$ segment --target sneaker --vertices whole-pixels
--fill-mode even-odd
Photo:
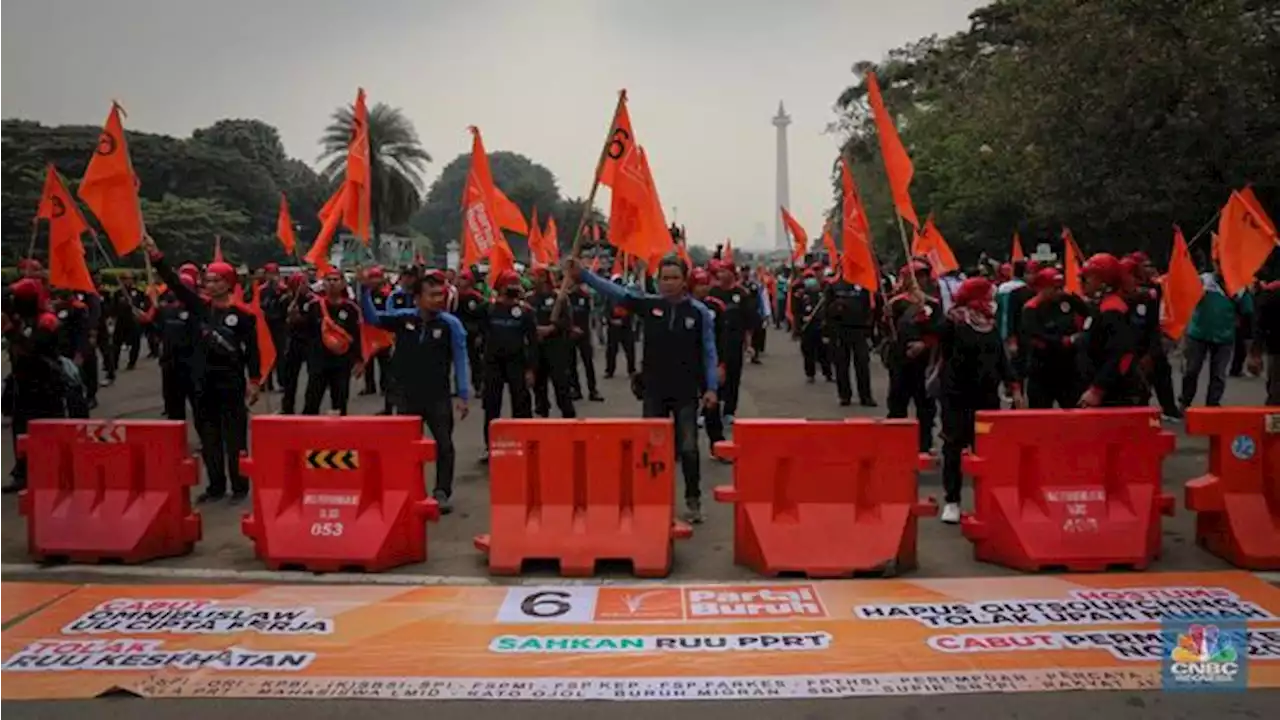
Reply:
[[[487,464],[490,459],[490,451],[488,447],[482,448],[479,458],[479,463],[483,464]]]
[[[1162,412],[1162,418],[1167,422],[1179,422],[1183,420],[1183,414],[1179,411],[1175,410],[1172,412]]]
[[[684,519],[688,522],[694,524],[700,524],[706,519],[702,513],[700,499],[694,498],[690,498],[686,500],[686,510],[684,514]]]
[[[852,400],[849,398],[839,398],[839,406],[843,407],[847,407],[852,405]]]
[[[442,490],[437,490],[433,492],[433,498],[437,501],[441,515],[446,515],[451,513],[453,509],[449,495]]]
[[[196,504],[206,504],[219,501],[225,497],[225,493],[215,493],[208,491],[204,491],[196,498]]]
[[[229,504],[234,506],[239,505],[246,501],[249,495],[249,491],[245,490],[246,491],[235,491],[230,495]]]
[[[961,514],[960,508],[958,503],[946,503],[942,510],[940,519],[943,523],[952,524],[958,524],[960,520]]]
[[[1,492],[4,494],[12,494],[21,492],[26,489],[26,484],[17,481],[13,481],[4,486]]]
[[[588,399],[593,402],[604,402],[605,398],[597,391],[590,392],[590,394]]]
[[[878,403],[873,399],[861,400],[859,404],[863,407],[869,407],[871,408],[878,407]]]
[[[112,386],[114,379],[113,377],[107,377],[102,381],[100,385],[104,388]]]

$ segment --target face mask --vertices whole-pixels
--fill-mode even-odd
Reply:
[[[806,278],[804,281],[804,287],[809,290],[813,290],[818,288],[819,284],[816,278]]]

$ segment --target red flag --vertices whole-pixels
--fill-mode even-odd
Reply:
[[[543,248],[549,264],[558,263],[560,256],[560,252],[557,235],[557,226],[554,217],[550,217],[547,222],[546,229],[541,238]]]
[[[225,262],[221,246],[221,240],[220,235],[215,235],[215,242],[212,262],[218,262],[220,263]]]
[[[363,361],[367,364],[372,358],[383,350],[393,346],[395,337],[393,332],[378,327],[369,322],[369,318],[364,318],[362,314],[361,321],[361,348]],[[372,372],[372,368],[366,371]]]
[[[624,88],[620,93],[614,116],[610,138],[604,149],[598,177],[601,183],[613,189],[620,169],[635,151],[636,143],[627,106],[627,96]]]
[[[296,235],[294,225],[290,215],[286,195],[281,191],[277,223],[276,234],[287,253],[294,254],[296,247]]]
[[[1025,260],[1025,256],[1020,239],[1019,233],[1016,230],[1013,235],[1011,255],[1011,262]]]
[[[959,269],[959,264],[952,250],[939,231],[933,221],[932,214],[927,218],[923,230],[917,235],[913,248],[913,254],[928,256],[931,265],[938,274],[943,274]]]
[[[545,266],[548,262],[543,249],[543,243],[542,234],[538,220],[536,206],[531,210],[531,217],[527,227],[527,237],[530,254],[531,264],[535,267]]]
[[[1083,258],[1070,230],[1064,226],[1062,233],[1064,244],[1064,279],[1067,292],[1083,297],[1084,293],[1081,273]]]
[[[843,240],[843,254],[841,260],[841,275],[846,282],[860,286],[873,292],[879,288],[879,281],[867,231],[869,226],[865,217],[861,210],[851,172],[847,162],[842,159],[841,165],[843,198],[842,206],[843,216],[842,230]]]
[[[118,255],[125,255],[139,246],[145,230],[138,197],[138,180],[132,166],[121,120],[122,107],[114,102],[80,185],[78,194],[98,219]]]
[[[1232,297],[1249,286],[1257,273],[1280,242],[1275,225],[1258,203],[1251,190],[1246,188],[1247,195],[1241,192],[1233,192],[1221,215],[1218,233],[1218,260],[1227,294]]]
[[[833,268],[840,260],[840,255],[835,243],[831,229],[831,224],[829,220],[825,225],[822,240],[823,246],[828,256],[828,262]]]
[[[615,246],[639,258],[651,261],[669,250],[671,241],[646,156],[642,148],[636,147],[625,155],[619,171],[613,178],[610,237]]]
[[[808,244],[808,240],[806,232],[785,207],[780,207],[783,223],[791,234],[793,241],[792,261],[794,262],[803,257],[807,249]]]
[[[691,269],[693,267],[693,263],[687,249],[685,242],[680,242],[675,244],[677,253],[679,257],[685,265],[687,269]]]
[[[886,110],[875,73],[868,73],[867,80],[869,99],[878,133],[881,150],[891,188],[893,200],[898,213],[915,229],[919,224],[909,192],[909,186],[914,172],[912,163],[901,141],[893,120]]]
[[[471,165],[463,195],[463,227],[464,265],[468,267],[478,264],[483,258],[490,258],[490,277],[495,277],[493,257],[494,248],[505,247],[499,260],[503,265],[509,261],[514,268],[514,258],[498,223],[494,204],[495,188],[479,128],[472,126],[470,130],[473,136]]]
[[[49,282],[52,287],[76,290],[88,293],[97,293],[85,260],[85,254],[81,236],[86,231],[92,231],[51,163],[47,168],[46,179],[36,217],[48,220],[49,234]]]
[[[611,276],[622,277],[625,273],[625,267],[624,263],[625,253],[620,250],[615,250],[614,261],[611,270]]]
[[[499,227],[506,230],[523,235],[529,235],[530,230],[522,213],[517,205],[507,197],[499,187],[494,184],[494,207]]]
[[[723,247],[721,256],[723,261],[729,264],[734,264],[734,255],[731,238],[727,238]]]
[[[344,210],[344,224],[367,245],[370,239],[371,211],[371,193],[370,146],[368,116],[364,90],[360,87],[353,108],[353,133],[350,141],[346,169],[346,184],[353,188],[346,198],[347,206]]]
[[[343,215],[343,209],[347,203],[347,198],[350,186],[344,182],[319,211],[318,216],[322,223],[321,231],[303,259],[315,266],[318,275],[322,276],[328,273],[331,268],[329,261],[330,248],[332,241]]]
[[[1188,246],[1181,230],[1176,226],[1172,253],[1168,271],[1161,281],[1163,288],[1161,310],[1161,322],[1163,330],[1169,337],[1175,340],[1181,339],[1194,311],[1205,291],[1203,284],[1191,258]]]
[[[250,303],[244,303],[239,292],[235,292],[233,296],[233,303],[253,314],[256,319],[256,335],[258,344],[260,365],[258,377],[265,378],[275,364],[277,357],[277,352],[261,303],[262,283],[254,283],[252,290],[252,294]]]

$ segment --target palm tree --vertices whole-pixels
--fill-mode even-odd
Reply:
[[[371,162],[373,167],[372,206],[375,236],[380,229],[405,224],[421,205],[424,191],[424,173],[432,158],[422,146],[412,123],[400,109],[376,102],[369,110],[369,131]],[[354,121],[354,107],[346,104],[333,112],[331,124],[326,128],[321,139],[323,150],[318,161],[325,164],[321,174],[333,184],[345,175],[347,154]]]

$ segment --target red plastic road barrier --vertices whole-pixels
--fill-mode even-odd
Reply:
[[[741,420],[734,424],[732,441],[715,444],[715,454],[734,460],[734,485],[717,487],[713,492],[717,501],[735,503],[734,538],[735,562],[767,575],[798,571],[810,577],[836,577],[871,571],[891,574],[917,566],[917,518],[937,514],[936,502],[918,500],[917,473],[920,462],[916,421],[854,419],[841,422],[819,422],[800,420]]]
[[[254,541],[256,555],[272,569],[299,567],[316,573],[347,569],[376,572],[427,559],[426,521],[439,519],[439,504],[426,496],[422,465],[435,457],[435,442],[424,438],[419,417],[340,417],[260,416],[252,418],[252,457],[241,457],[241,472],[252,478],[253,511],[242,519],[242,532]]]
[[[974,544],[976,558],[1028,571],[1059,568],[1075,571],[1100,571],[1116,565],[1142,569],[1161,553],[1161,515],[1173,515],[1175,500],[1161,489],[1162,461],[1175,447],[1175,435],[1162,431],[1157,413],[1148,407],[1080,410],[981,411],[977,416],[975,452],[963,458],[964,471],[974,476],[975,513],[962,515],[961,530]]]
[[[19,512],[27,518],[28,551],[35,560],[66,560],[80,563],[115,562],[134,563],[189,553],[201,536],[201,517],[193,512],[188,489],[198,483],[199,462],[189,454],[185,423],[174,421],[35,420],[17,441],[17,453],[28,458],[28,487],[20,495]]]
[[[599,560],[630,560],[637,577],[661,577],[669,574],[672,562],[672,539],[690,537],[691,528],[674,520],[674,434],[671,420],[605,419],[573,420],[495,420],[490,428],[491,534],[476,536],[475,547],[488,553],[491,574],[519,574],[525,560],[557,560],[562,576],[590,576]]]
[[[1280,570],[1280,407],[1233,407],[1229,408],[1192,408],[1186,412],[1187,431],[1193,435],[1210,435],[1209,473],[1188,482],[1185,489],[1186,507],[1197,512],[1196,541],[1218,556],[1240,567],[1255,570]]]

